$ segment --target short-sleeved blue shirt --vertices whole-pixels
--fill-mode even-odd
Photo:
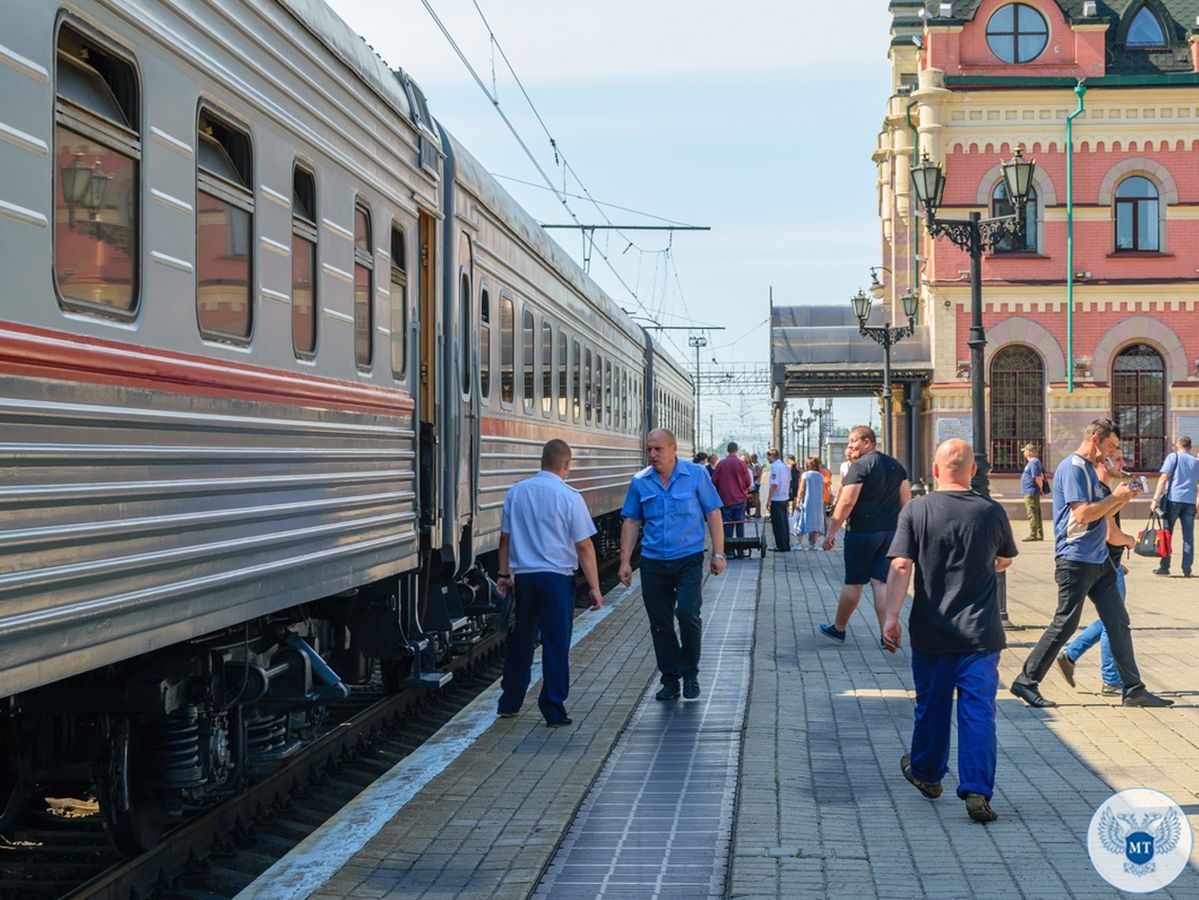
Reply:
[[[642,542],[642,556],[649,559],[673,560],[704,551],[707,514],[722,507],[722,501],[703,466],[678,459],[665,487],[651,465],[636,474],[631,481],[621,513],[626,518],[641,521],[643,525]]]
[[[1087,563],[1104,563],[1108,558],[1106,539],[1107,529],[1106,520],[1102,517],[1084,526],[1075,525],[1070,517],[1070,504],[1079,502],[1088,503],[1103,499],[1098,476],[1093,465],[1077,453],[1072,453],[1059,464],[1055,471],[1052,488],[1054,522],[1055,558]]]
[[[1035,478],[1043,476],[1043,470],[1041,461],[1035,457],[1028,461],[1023,471],[1021,481],[1021,492],[1025,495],[1039,495],[1041,492],[1036,483]]]
[[[1163,463],[1159,472],[1170,475],[1166,496],[1168,500],[1180,503],[1193,504],[1197,503],[1197,480],[1199,480],[1199,459],[1189,453],[1170,452]]]

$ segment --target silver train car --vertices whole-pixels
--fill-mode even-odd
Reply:
[[[0,300],[0,832],[39,794],[93,784],[113,843],[128,853],[153,845],[172,809],[225,793],[291,754],[331,702],[380,671],[388,684],[443,684],[440,665],[507,619],[493,588],[500,508],[507,486],[535,470],[541,442],[562,436],[577,449],[572,476],[609,541],[629,477],[641,464],[649,428],[671,426],[691,453],[692,381],[547,236],[432,117],[416,83],[388,67],[319,0],[186,4],[165,0],[83,0],[13,6],[0,39],[0,252],[7,276]]]

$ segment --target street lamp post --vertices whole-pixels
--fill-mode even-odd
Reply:
[[[971,324],[968,341],[971,351],[972,427],[976,473],[971,482],[972,489],[989,497],[989,462],[986,448],[984,355],[986,337],[982,319],[981,260],[983,252],[1006,238],[1017,239],[1024,230],[1024,212],[1035,168],[1035,161],[1023,159],[1021,147],[1017,145],[1013,159],[1002,163],[1006,192],[1015,212],[1009,215],[983,218],[979,212],[971,212],[966,220],[937,219],[936,213],[944,194],[945,176],[942,164],[932,162],[925,153],[920,165],[912,167],[911,174],[916,198],[924,207],[928,232],[933,238],[946,237],[955,245],[970,254]]]
[[[898,327],[889,325],[869,326],[865,325],[872,302],[872,297],[860,289],[850,300],[855,314],[859,321],[859,334],[870,338],[883,347],[884,353],[884,383],[883,387],[884,411],[882,418],[882,426],[884,434],[884,451],[891,456],[893,451],[891,412],[891,347],[913,334],[919,299],[914,293],[905,294],[901,299],[905,315],[908,319],[908,325]]]
[[[811,426],[816,422],[816,416],[810,415],[804,418],[805,436],[803,457],[805,464],[808,457],[812,456],[811,447]]]

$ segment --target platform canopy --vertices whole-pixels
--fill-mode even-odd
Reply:
[[[781,385],[785,397],[805,396],[866,395],[880,391],[883,383],[883,348],[858,330],[858,321],[849,303],[834,305],[774,307],[772,311],[771,344],[772,378],[775,385]],[[892,347],[892,379],[894,383],[926,381],[932,376],[931,348],[928,326],[917,325],[915,333]],[[874,310],[868,321],[869,325],[881,325],[889,321],[890,311],[884,307]]]

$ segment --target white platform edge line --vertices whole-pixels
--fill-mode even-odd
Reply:
[[[364,790],[352,801],[236,895],[235,900],[286,900],[309,896],[327,882],[417,794],[464,752],[496,721],[495,709],[501,689],[498,681],[473,700],[427,741]],[[583,640],[634,591],[639,588],[639,573],[635,573],[632,586],[622,590],[598,612],[586,615],[576,622],[571,641],[572,649]],[[541,681],[540,648],[531,670],[530,691]]]

